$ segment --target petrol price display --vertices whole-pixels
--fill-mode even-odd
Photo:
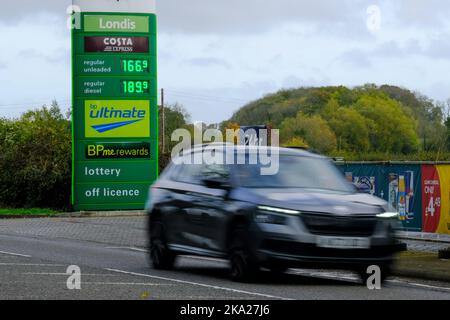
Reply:
[[[140,80],[126,80],[122,81],[122,89],[124,94],[138,94],[149,93],[149,81],[145,80],[144,81]]]
[[[148,73],[149,71],[149,60],[147,59],[125,59],[121,60],[122,71],[126,73]]]

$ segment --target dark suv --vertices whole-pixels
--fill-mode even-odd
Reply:
[[[263,267],[275,272],[283,272],[290,267],[302,267],[344,269],[357,271],[365,279],[368,265],[378,265],[381,269],[383,278],[387,277],[395,253],[402,248],[393,237],[399,223],[397,213],[389,210],[386,201],[370,195],[359,193],[342,175],[330,159],[304,151],[289,149],[223,145],[214,149],[215,160],[222,157],[224,164],[192,164],[210,150],[207,146],[198,146],[171,162],[158,181],[151,187],[148,199],[150,254],[155,269],[168,269],[173,267],[176,255],[185,254],[225,258],[230,260],[232,280],[243,281],[249,279]],[[278,157],[271,159],[278,162],[278,171],[274,174],[264,175],[261,170],[268,165],[256,160],[254,156],[264,153]]]

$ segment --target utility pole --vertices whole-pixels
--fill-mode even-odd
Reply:
[[[426,143],[426,134],[424,129],[423,144],[423,151],[426,151],[426,146],[427,148]]]
[[[164,90],[162,87],[161,92],[161,103],[162,121],[162,152],[165,153],[165,114],[164,97]]]

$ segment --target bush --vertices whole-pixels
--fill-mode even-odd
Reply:
[[[50,108],[44,107],[38,110],[27,112],[18,119],[14,120],[0,119],[0,205],[8,207],[45,207],[57,209],[68,209],[70,205],[71,173],[71,123],[61,112],[55,102]]]

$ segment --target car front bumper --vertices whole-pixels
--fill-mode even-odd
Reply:
[[[379,246],[372,246],[367,249],[345,249],[321,248],[314,244],[296,242],[281,240],[265,239],[257,250],[257,256],[262,264],[281,263],[290,266],[302,267],[327,268],[332,267],[341,268],[339,267],[347,268],[351,266],[378,264],[384,264],[392,262],[394,254],[403,250],[403,245],[399,243]]]
[[[361,249],[347,248],[325,248],[317,245],[318,238],[325,235],[312,234],[300,224],[295,223],[289,224],[281,225],[254,224],[251,230],[252,247],[256,257],[262,265],[266,264],[281,263],[287,266],[292,267],[333,268],[343,268],[350,269],[364,265],[373,265],[391,263],[396,253],[405,250],[404,244],[398,242],[386,226],[381,225],[372,235],[365,237],[370,244],[368,248]]]

